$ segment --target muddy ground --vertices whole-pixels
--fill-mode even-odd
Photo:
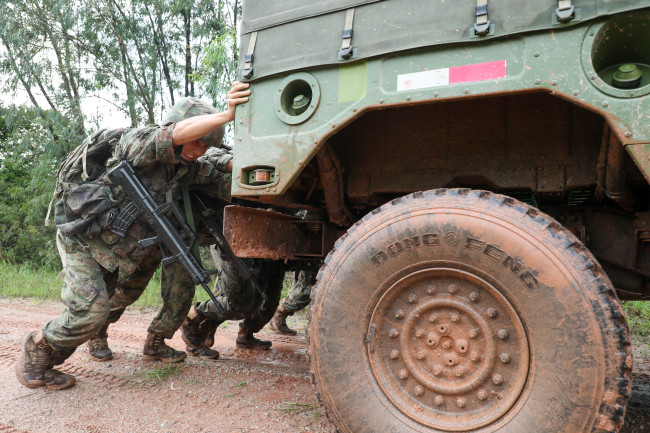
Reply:
[[[15,378],[14,367],[20,339],[26,332],[37,329],[60,312],[61,303],[0,299],[0,433],[34,433],[83,432],[87,433],[140,432],[200,432],[223,433],[258,432],[334,432],[333,428],[324,415],[325,410],[317,404],[316,390],[311,381],[304,333],[294,337],[281,336],[265,329],[261,335],[273,341],[273,350],[259,352],[235,348],[236,323],[231,323],[218,331],[215,346],[223,357],[217,361],[207,361],[189,357],[186,361],[171,367],[167,364],[146,362],[141,359],[140,353],[153,312],[128,311],[119,322],[109,328],[109,342],[116,358],[105,363],[92,362],[84,345],[60,368],[77,377],[77,386],[64,391],[52,392],[43,388],[34,390],[23,387]],[[635,343],[634,392],[628,408],[628,421],[622,432],[627,433],[650,432],[650,349],[647,344]],[[185,348],[178,334],[170,344],[179,349]],[[292,324],[300,327],[307,325],[303,320]]]

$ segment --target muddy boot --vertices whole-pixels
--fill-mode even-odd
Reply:
[[[107,338],[108,338],[107,329],[110,323],[105,323],[95,336],[87,342],[88,351],[90,355],[93,360],[101,362],[113,359],[113,355],[111,350],[108,345]]]
[[[205,327],[206,317],[197,311],[193,305],[181,327],[181,335],[183,340],[186,344],[186,349],[191,355],[215,360],[219,358],[219,352],[205,345],[205,339],[211,331],[213,336],[218,325],[214,323],[214,327],[210,326]]]
[[[210,330],[207,335],[204,341],[204,343],[206,347],[211,347],[214,345],[216,329],[215,327],[214,329]]]
[[[286,323],[287,316],[294,315],[290,312],[287,312],[284,308],[282,304],[280,304],[275,313],[272,319],[269,323],[269,327],[273,330],[279,333],[287,335],[296,335],[298,332],[288,327]]]
[[[73,375],[66,374],[52,368],[55,365],[61,363],[75,351],[67,349],[66,353],[58,352],[52,348],[44,337],[41,331],[36,331],[26,335],[23,341],[20,355],[15,365],[15,370],[18,380],[24,385],[29,388],[37,388],[41,386],[45,386],[49,389],[56,390],[67,388],[72,386],[77,382]]]
[[[186,352],[178,351],[167,345],[164,338],[150,332],[149,331],[143,350],[143,359],[148,361],[159,360],[173,362],[180,362],[186,358]]]
[[[269,349],[273,343],[270,341],[260,340],[254,337],[253,332],[244,327],[240,325],[240,329],[236,341],[236,345],[238,348],[261,349]]]

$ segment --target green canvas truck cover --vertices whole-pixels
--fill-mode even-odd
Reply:
[[[244,2],[240,70],[243,69],[247,54],[253,54],[254,74],[247,78],[254,79],[288,71],[339,63],[422,47],[446,44],[477,42],[509,35],[575,25],[595,18],[650,6],[650,2],[631,2],[623,0],[587,0],[570,2],[575,9],[574,19],[565,24],[559,22],[555,14],[559,2],[546,0],[509,0],[487,1],[487,14],[491,24],[489,34],[478,39],[472,31],[477,18],[477,2],[472,0],[248,0]],[[348,11],[354,7],[351,43],[356,52],[351,58],[343,60],[338,56]],[[253,35],[255,43],[252,47],[250,42]]]

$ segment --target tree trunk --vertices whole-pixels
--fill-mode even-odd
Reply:
[[[188,8],[184,8],[182,13],[183,17],[185,34],[185,96],[194,96],[194,88],[193,83],[191,83],[192,66],[191,49],[191,10]]]

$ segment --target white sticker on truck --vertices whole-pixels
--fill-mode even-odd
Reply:
[[[454,84],[483,81],[498,79],[506,77],[506,60],[495,61],[454,67],[431,70],[407,74],[398,75],[397,80],[397,91],[404,91],[443,86]]]

